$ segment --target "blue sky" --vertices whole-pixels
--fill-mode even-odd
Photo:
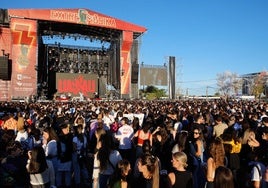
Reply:
[[[176,60],[176,88],[182,88],[183,94],[188,90],[189,95],[199,95],[206,94],[207,86],[209,94],[215,93],[216,81],[216,74],[228,71],[241,75],[243,74],[264,71],[268,71],[268,0],[169,0],[165,1],[161,0],[137,0],[133,1],[113,0],[97,0],[93,1],[85,0],[49,0],[45,1],[35,0],[1,0],[0,8],[84,8],[146,27],[148,30],[142,37],[140,45],[139,58],[140,63],[155,65],[162,65],[167,62],[169,56],[175,56]]]

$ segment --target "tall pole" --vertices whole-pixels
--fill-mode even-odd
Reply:
[[[208,86],[206,86],[206,99],[208,99]]]
[[[95,97],[99,98],[100,96],[100,72],[99,67],[100,69],[99,62],[100,64],[99,59],[99,52],[98,50],[96,55],[97,61],[97,75],[98,73],[97,77],[98,81],[97,79],[97,85],[98,87],[97,92],[97,96]]]
[[[175,73],[176,72],[175,69],[175,57],[171,56],[169,58],[169,98],[171,99],[175,99]]]

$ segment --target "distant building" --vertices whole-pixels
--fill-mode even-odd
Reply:
[[[254,79],[263,72],[256,72],[258,73],[253,73],[245,74],[241,76],[242,80],[242,95],[252,95],[252,91],[254,83]],[[266,72],[266,76],[265,74],[264,79],[266,79],[265,83],[266,81],[264,93],[267,97],[268,91],[268,72]]]

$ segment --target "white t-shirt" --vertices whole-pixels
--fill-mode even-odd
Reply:
[[[46,162],[47,162],[48,167],[44,172],[37,174],[30,174],[30,181],[31,185],[41,185],[45,184],[49,182],[51,186],[54,186],[55,184],[55,175],[53,165],[51,161],[47,160]],[[28,163],[26,167],[28,168]]]
[[[28,135],[27,131],[22,132],[18,131],[16,136],[15,141],[17,141],[22,142],[27,140],[28,136]]]
[[[118,129],[116,136],[119,140],[119,149],[131,149],[132,146],[131,139],[133,136],[134,132],[133,128],[129,125],[126,124],[122,126]]]
[[[265,173],[266,168],[262,163],[258,162],[257,161],[254,165],[253,169],[252,167],[251,176],[251,181],[258,181],[262,182],[262,185],[264,185],[264,177],[263,177]]]

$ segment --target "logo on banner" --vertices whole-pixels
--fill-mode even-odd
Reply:
[[[19,46],[19,53],[20,53],[16,61],[19,66],[23,68],[27,68],[30,63],[29,54],[31,47],[33,44],[35,37],[31,31],[30,32],[31,25],[23,24],[15,24],[13,33],[14,41],[13,43]]]
[[[95,13],[91,14],[85,9],[78,9],[78,12],[74,12],[62,10],[51,10],[50,14],[50,18],[54,20],[67,21],[77,23],[88,24],[92,24],[101,26],[112,27],[116,28],[116,20],[113,18],[103,16]]]
[[[79,22],[83,24],[86,24],[87,22],[87,11],[83,9],[79,9],[78,12],[79,18]]]
[[[22,44],[20,47],[21,53],[19,57],[18,58],[17,62],[19,65],[19,66],[23,67],[27,67],[29,65],[29,61],[28,57],[29,47],[26,45]]]

